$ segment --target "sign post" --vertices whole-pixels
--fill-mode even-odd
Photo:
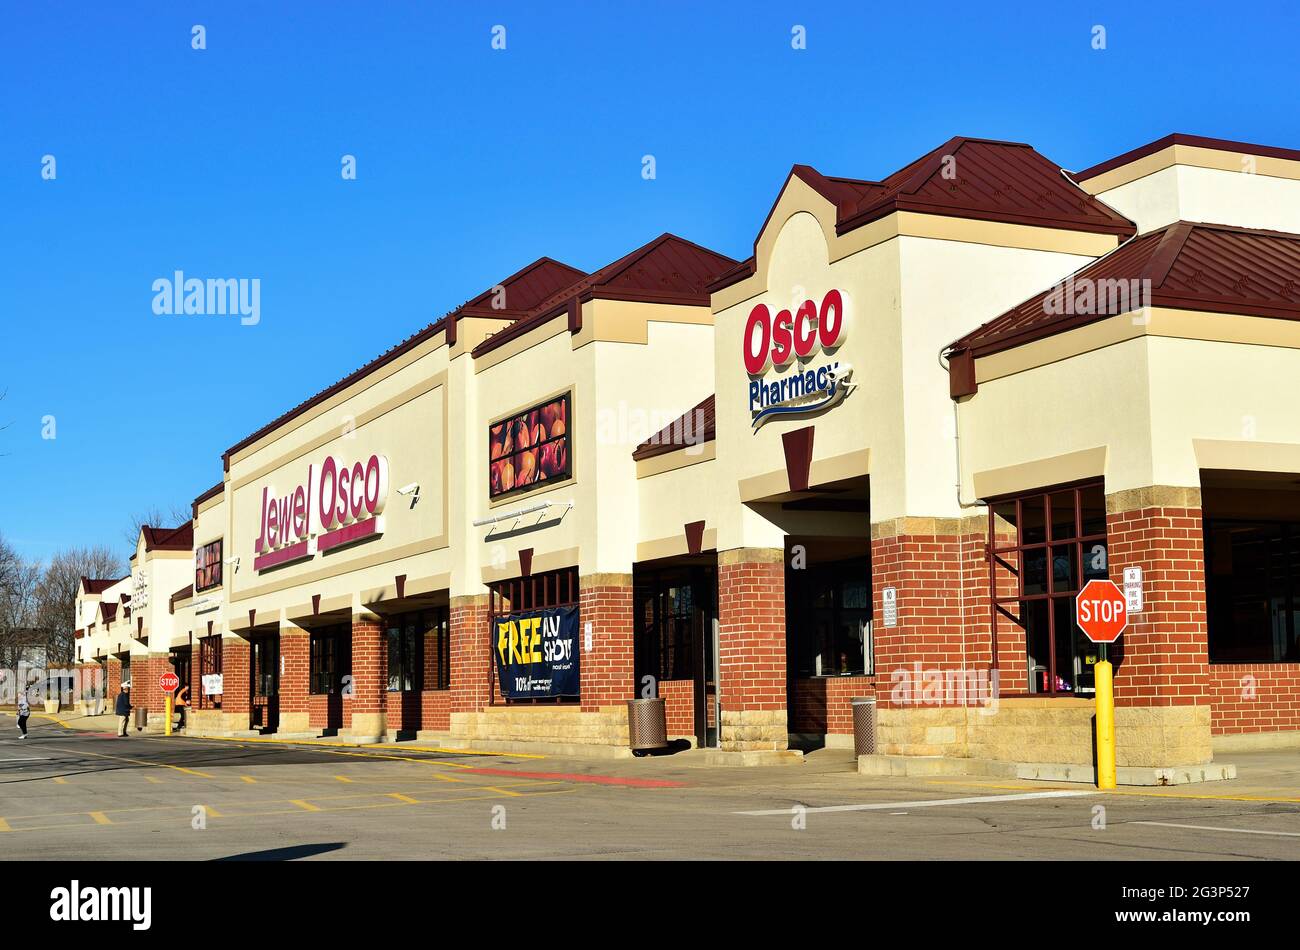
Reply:
[[[179,677],[173,672],[165,672],[159,676],[159,687],[165,693],[164,702],[165,708],[164,733],[167,737],[172,735],[173,694],[180,684]]]
[[[1094,666],[1096,716],[1097,784],[1100,789],[1114,789],[1116,785],[1116,770],[1113,685],[1113,668],[1106,656],[1106,645],[1117,641],[1127,626],[1127,601],[1125,595],[1116,584],[1108,580],[1090,580],[1076,597],[1076,622],[1085,635],[1093,642],[1101,645],[1102,659]]]

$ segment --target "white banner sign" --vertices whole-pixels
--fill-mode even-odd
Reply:
[[[221,695],[223,691],[223,674],[206,674],[201,677],[203,694],[208,696]]]

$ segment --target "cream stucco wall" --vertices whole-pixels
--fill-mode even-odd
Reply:
[[[447,384],[447,352],[442,334],[438,334],[231,458],[226,495],[226,556],[239,558],[238,571],[228,568],[225,586],[228,625],[235,629],[247,626],[248,610],[254,610],[257,624],[309,614],[313,595],[321,596],[321,610],[354,609],[383,596],[395,597],[396,576],[406,574],[408,590],[445,585],[450,569],[448,470],[449,394]],[[347,464],[366,461],[374,453],[388,461],[388,491],[383,512],[384,530],[380,537],[318,554],[306,560],[257,572],[255,544],[260,532],[263,487],[270,486],[273,494],[287,494],[306,480],[309,464],[317,475],[327,455]],[[399,488],[418,483],[419,499],[397,494]]]
[[[507,360],[483,359],[476,375],[471,421],[466,522],[508,513],[546,501],[557,503],[552,509],[469,531],[470,581],[475,572],[485,581],[519,575],[518,551],[531,547],[535,573],[576,563],[581,574],[631,572],[641,534],[638,525],[639,497],[633,449],[712,392],[713,332],[707,308],[596,300],[583,304],[583,331],[571,335],[563,318],[549,322],[509,345],[515,351]],[[566,392],[571,392],[569,432],[573,477],[552,487],[538,488],[495,500],[488,498],[488,429],[491,423]]]
[[[1199,487],[1201,467],[1292,472],[1300,455],[1300,417],[1292,410],[1300,396],[1300,348],[1156,335],[1164,324],[1156,318],[1137,336],[981,382],[977,395],[962,400],[959,407],[964,489],[967,497],[1031,489],[1062,481],[1104,474],[1108,493],[1156,485]],[[1252,324],[1277,323],[1253,317]]]
[[[782,493],[785,463],[781,433],[814,425],[813,473],[830,460],[858,459],[855,465],[835,465],[838,476],[870,474],[872,522],[905,516],[959,516],[953,410],[939,353],[954,339],[1092,260],[1084,245],[1099,253],[1117,243],[1113,238],[1080,242],[1045,229],[1022,229],[1013,234],[997,224],[964,222],[947,229],[941,224],[906,221],[890,236],[871,244],[853,233],[827,243],[826,219],[834,210],[808,188],[787,188],[773,213],[759,249],[768,248],[769,270],[747,280],[748,296],[729,288],[718,295],[716,370],[718,418],[718,477],[723,487],[718,540],[720,549],[744,546],[780,546],[789,528],[775,520],[773,509],[750,503],[761,484],[773,495]],[[835,359],[852,364],[855,387],[839,406],[794,420],[771,422],[752,432],[742,348],[744,323],[755,304],[766,303],[773,312],[808,298],[818,301],[828,289],[839,288],[849,302],[850,334],[833,354],[813,354],[808,369]],[[866,246],[842,253],[850,239]]]
[[[1142,176],[1128,181],[1121,168],[1100,177],[1097,183],[1108,186],[1096,196],[1136,222],[1141,232],[1149,231],[1180,219],[1264,229],[1295,231],[1300,220],[1300,162],[1278,160],[1227,151],[1179,148],[1166,150],[1167,156],[1152,156],[1145,163],[1134,163],[1133,173]]]

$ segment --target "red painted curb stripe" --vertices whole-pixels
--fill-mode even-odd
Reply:
[[[686,783],[666,780],[615,777],[611,776],[540,772],[490,768],[468,768],[460,771],[479,774],[512,777],[544,779],[645,788],[671,788],[686,787]]]

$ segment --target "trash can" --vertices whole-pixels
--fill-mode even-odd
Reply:
[[[137,707],[133,709],[134,715],[134,722],[136,730],[142,730],[147,727],[148,721],[148,709],[143,707]]]
[[[851,701],[852,706],[855,756],[876,754],[876,699],[872,697],[853,697]]]
[[[642,754],[648,751],[667,747],[666,702],[662,697],[651,699],[637,699],[628,701],[629,733],[629,744],[634,753]]]

